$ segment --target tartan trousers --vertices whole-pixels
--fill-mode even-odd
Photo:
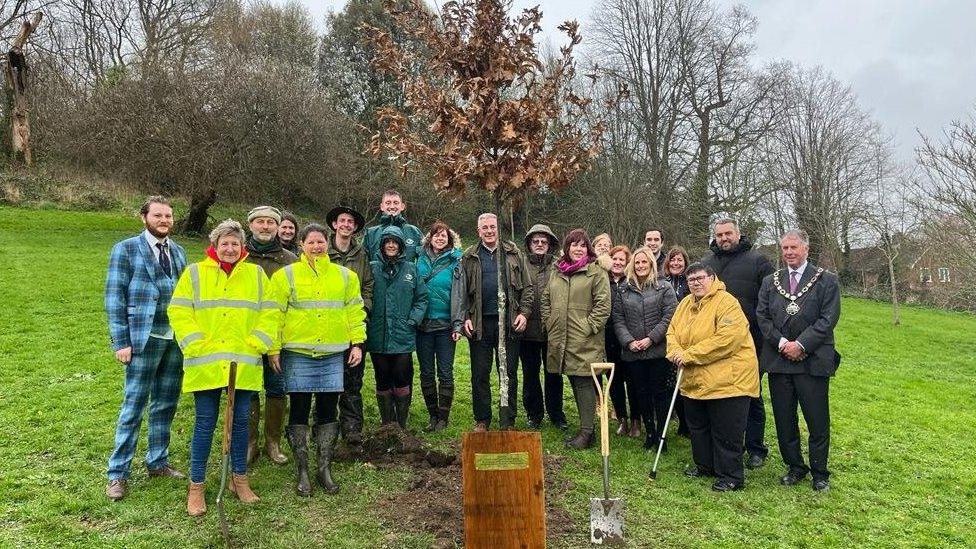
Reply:
[[[175,341],[150,337],[142,353],[134,353],[129,364],[125,366],[124,394],[115,434],[114,449],[108,461],[108,480],[127,479],[130,473],[131,463],[135,453],[143,415],[148,403],[148,446],[145,461],[147,469],[154,470],[167,465],[171,426],[177,408],[183,376],[183,356]]]

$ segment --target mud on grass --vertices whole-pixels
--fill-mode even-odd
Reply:
[[[403,468],[411,471],[406,490],[381,498],[377,503],[378,517],[389,532],[399,532],[433,537],[433,548],[463,547],[464,535],[462,489],[462,470],[460,460],[460,443],[451,440],[446,449],[433,448],[409,432],[403,432],[395,426],[385,426],[366,436],[361,447],[340,447],[335,457],[340,460],[356,460],[380,468]],[[572,516],[558,503],[572,487],[570,482],[560,475],[565,457],[546,453],[544,459],[546,502],[547,540],[554,545],[562,545],[568,539],[586,535],[585,526],[574,523]]]

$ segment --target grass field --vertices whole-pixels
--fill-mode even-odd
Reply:
[[[789,489],[777,485],[782,471],[770,414],[766,437],[773,450],[767,467],[749,473],[745,492],[715,495],[704,482],[687,479],[680,472],[691,461],[688,441],[675,437],[654,483],[646,477],[652,457],[631,440],[613,439],[612,487],[627,502],[627,533],[632,547],[974,547],[976,536],[972,523],[976,509],[976,338],[976,317],[907,307],[900,327],[893,327],[885,305],[846,299],[837,338],[844,361],[832,385],[832,492],[816,496],[806,484]],[[0,547],[102,547],[219,546],[216,512],[195,520],[184,515],[185,489],[181,484],[147,478],[142,463],[143,443],[134,462],[129,497],[117,504],[104,498],[106,458],[110,450],[121,393],[122,370],[109,351],[101,296],[108,251],[114,242],[139,230],[138,221],[119,214],[0,208],[0,358]],[[292,467],[273,467],[264,459],[253,474],[252,485],[263,499],[256,507],[228,502],[234,534],[242,547],[426,547],[432,538],[384,523],[375,512],[378,499],[407,486],[411,472],[341,464],[335,469],[343,493],[304,500],[294,497]],[[572,486],[558,501],[577,519],[578,531],[551,544],[560,547],[584,547],[588,539],[588,499],[600,492],[598,451],[566,452],[560,431],[546,427],[542,432],[547,452],[567,455],[562,473]],[[466,347],[461,346],[457,368],[459,394],[452,428],[432,438],[440,445],[454,439],[471,424]],[[170,456],[177,468],[187,468],[192,399],[183,397],[175,424]],[[419,427],[425,414],[419,396],[415,401],[412,424]],[[210,467],[211,504],[217,482],[215,452]],[[202,255],[201,242],[185,243],[195,259]],[[367,397],[367,420],[375,423],[375,407]]]

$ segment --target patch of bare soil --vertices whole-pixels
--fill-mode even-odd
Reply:
[[[381,499],[377,506],[380,517],[391,531],[407,532],[433,535],[432,549],[462,548],[464,539],[462,489],[462,476],[459,445],[455,443],[449,452],[432,449],[423,441],[408,432],[404,432],[394,426],[385,426],[365,438],[361,448],[355,449],[344,447],[337,449],[337,459],[369,462],[380,467],[401,467],[411,469],[413,474],[407,490]],[[544,455],[544,463],[546,491],[547,537],[550,542],[569,537],[586,535],[582,526],[575,524],[568,512],[556,503],[571,487],[569,481],[558,476],[565,458],[555,455]]]

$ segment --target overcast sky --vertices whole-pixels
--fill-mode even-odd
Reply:
[[[951,120],[968,117],[976,104],[976,0],[715,0],[721,5],[745,4],[760,22],[755,38],[756,48],[755,62],[760,65],[782,59],[794,61],[804,66],[823,65],[843,81],[851,83],[863,107],[871,112],[895,138],[903,158],[910,159],[917,141],[916,127],[928,135],[936,133]],[[515,9],[538,4],[542,7],[544,32],[558,44],[563,42],[555,28],[563,20],[576,19],[581,22],[584,47],[586,43],[586,23],[593,15],[598,2],[591,0],[514,0]],[[301,0],[320,24],[329,10],[341,10],[346,0]]]

